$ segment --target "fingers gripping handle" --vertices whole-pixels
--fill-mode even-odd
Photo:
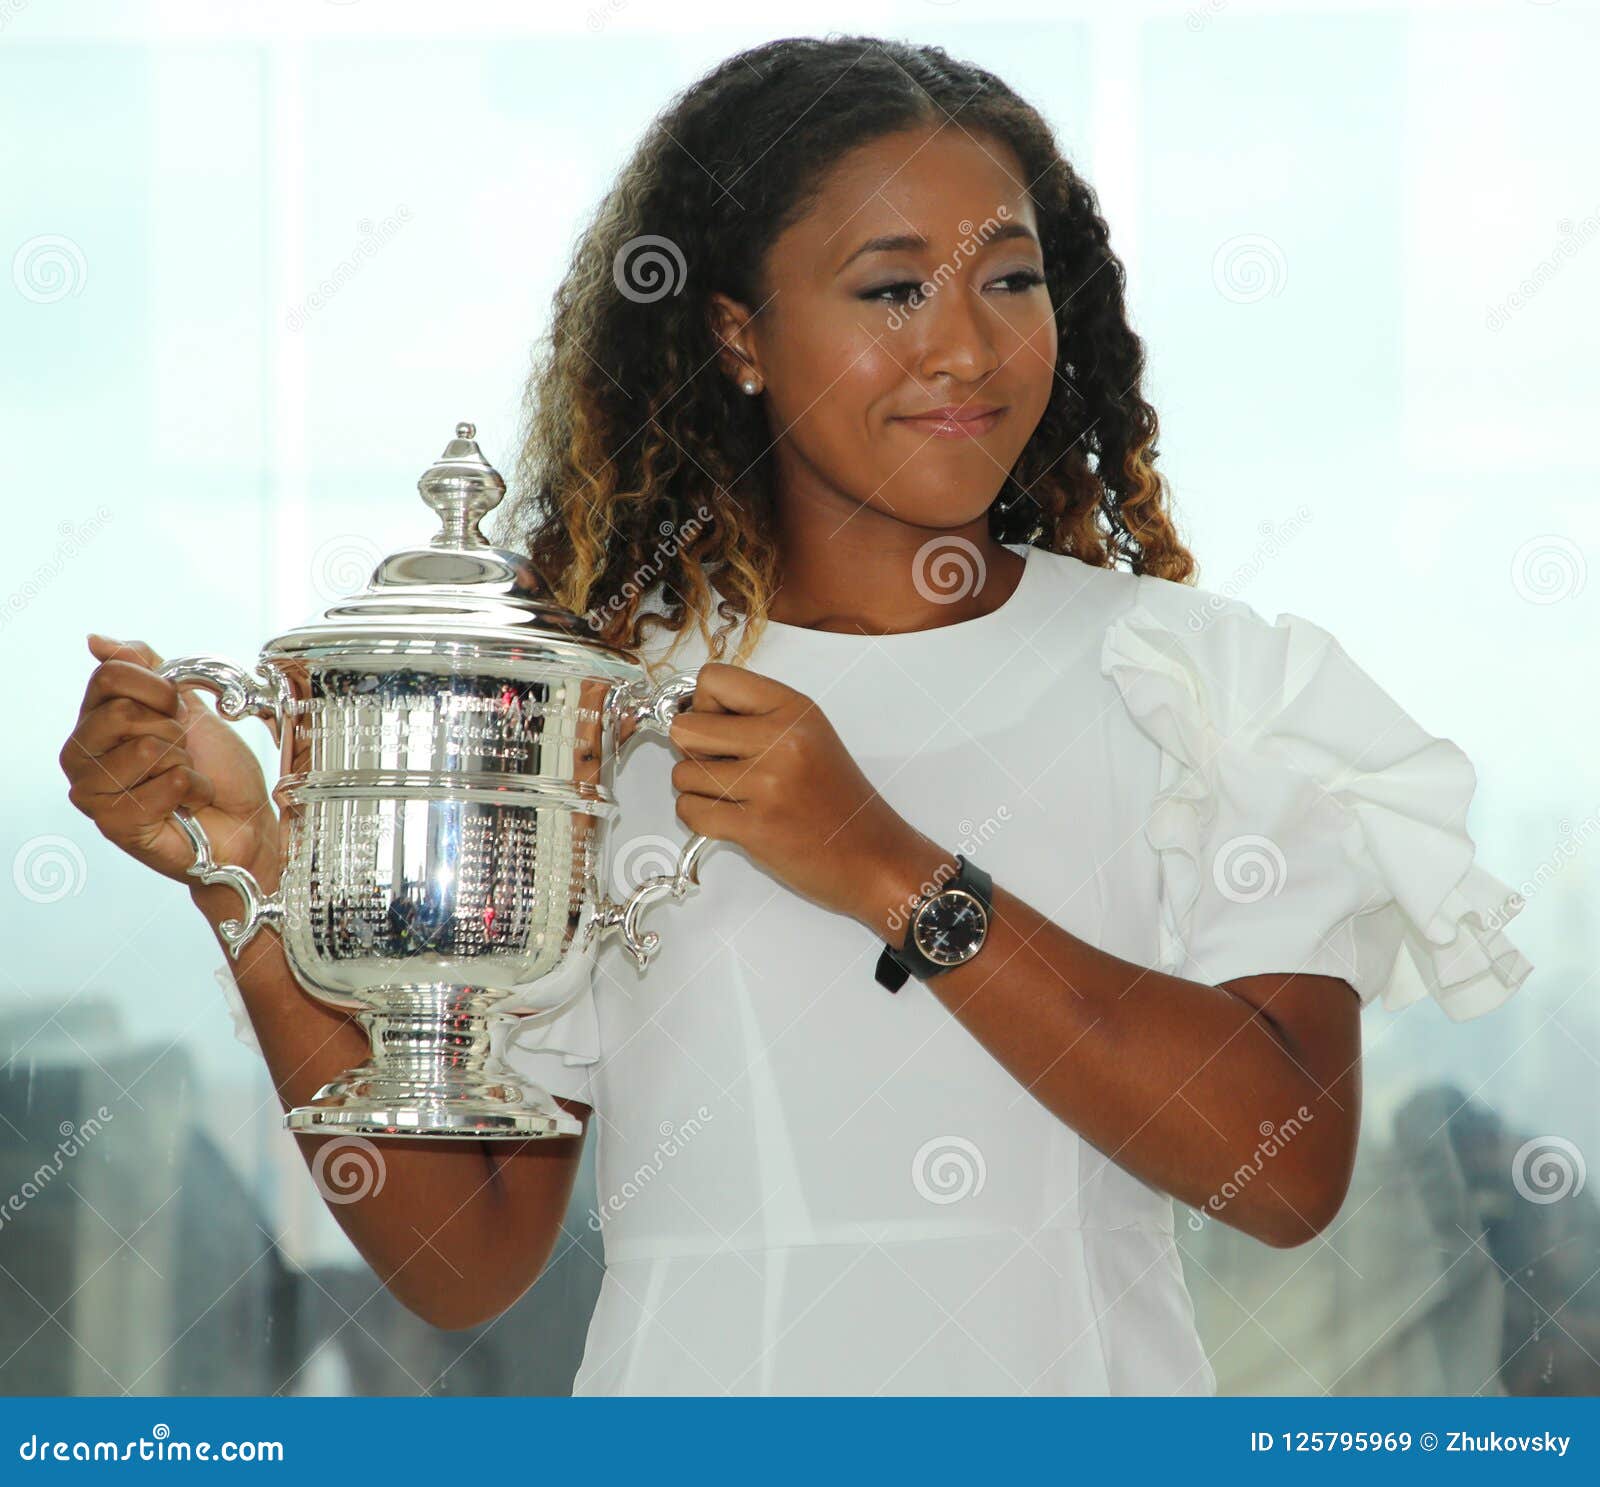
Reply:
[[[684,846],[674,871],[646,878],[621,905],[605,897],[597,910],[601,930],[620,927],[626,948],[638,966],[644,967],[658,947],[660,936],[656,931],[640,931],[638,920],[643,908],[656,897],[669,896],[680,901],[698,882],[699,859],[712,839],[697,834]],[[682,673],[653,689],[643,682],[630,683],[618,696],[622,719],[631,718],[637,730],[667,735],[673,718],[692,704],[697,678],[693,673]]]
[[[219,716],[235,721],[251,714],[282,725],[277,675],[260,669],[254,675],[223,659],[208,655],[178,658],[159,667],[158,675],[178,685],[195,685],[216,696]],[[244,920],[223,920],[217,928],[234,959],[262,926],[282,922],[282,905],[277,896],[264,893],[254,876],[244,868],[216,862],[205,830],[190,810],[180,806],[173,812],[175,822],[194,848],[196,860],[186,871],[204,884],[225,883],[236,889],[244,903]]]

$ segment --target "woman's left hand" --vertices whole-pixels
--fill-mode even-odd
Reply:
[[[742,667],[707,661],[699,669],[693,707],[676,715],[668,737],[686,755],[671,770],[678,816],[692,832],[735,843],[792,890],[826,908],[849,915],[883,933],[876,921],[891,905],[877,903],[891,877],[895,852],[916,834],[882,798],[861,771],[816,702],[791,687]]]

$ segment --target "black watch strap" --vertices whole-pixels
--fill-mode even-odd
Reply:
[[[910,973],[906,966],[897,959],[893,950],[889,945],[885,944],[880,954],[876,968],[875,977],[878,982],[892,992],[897,992],[909,977]]]
[[[923,981],[953,967],[930,961],[916,945],[914,935],[915,912],[907,925],[903,944],[898,948],[885,943],[878,961],[874,978],[891,992],[897,992],[912,973]],[[956,854],[956,860],[960,866],[957,874],[940,892],[956,887],[970,893],[982,903],[986,912],[992,912],[991,890],[992,876],[961,854]]]

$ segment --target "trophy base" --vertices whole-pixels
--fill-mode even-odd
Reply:
[[[539,1086],[512,1073],[500,1059],[490,1054],[487,1017],[457,1015],[446,1034],[435,1019],[404,1014],[364,1013],[357,1016],[372,1035],[376,1051],[371,1059],[324,1086],[309,1104],[292,1109],[283,1119],[289,1131],[370,1136],[476,1139],[520,1139],[583,1134],[583,1125]]]
[[[285,1128],[297,1132],[468,1139],[531,1138],[582,1134],[583,1125],[536,1086],[508,1077],[496,1078],[491,1070],[483,1080],[442,1097],[437,1081],[388,1077],[372,1061],[323,1087],[309,1104],[293,1109],[284,1118]]]

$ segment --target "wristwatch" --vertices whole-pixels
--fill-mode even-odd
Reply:
[[[985,942],[991,915],[991,875],[960,854],[955,855],[960,867],[957,876],[932,896],[915,895],[911,901],[912,915],[902,946],[885,945],[877,964],[876,980],[892,992],[897,992],[911,974],[925,981],[973,958]]]

